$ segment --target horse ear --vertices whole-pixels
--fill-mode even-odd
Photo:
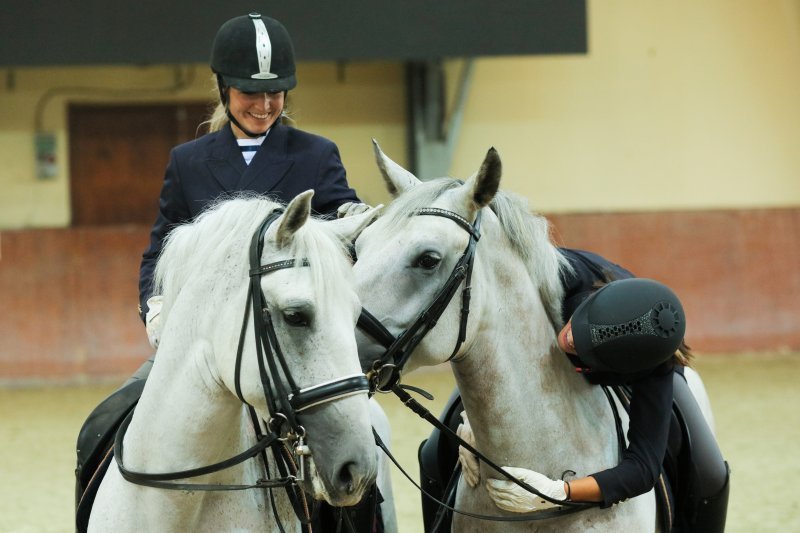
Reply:
[[[349,243],[354,241],[358,236],[378,215],[384,206],[382,204],[371,208],[362,213],[324,222],[339,238],[342,242]]]
[[[279,220],[276,236],[276,241],[278,248],[282,248],[290,243],[294,235],[309,219],[311,210],[311,200],[314,194],[314,190],[308,190],[299,194],[288,204],[284,213]]]
[[[491,202],[498,191],[502,172],[502,167],[500,157],[496,150],[492,146],[489,150],[479,170],[476,174],[469,178],[462,188],[464,196],[463,199],[466,209],[470,211],[475,211],[487,205]]]
[[[388,192],[394,197],[396,197],[405,191],[421,183],[414,175],[396,163],[385,155],[380,148],[378,142],[373,138],[372,140],[377,164],[385,182]]]

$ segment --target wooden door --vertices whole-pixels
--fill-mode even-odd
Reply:
[[[73,226],[125,224],[152,224],[157,216],[159,195],[171,147],[206,133],[200,125],[208,113],[208,104],[196,103],[179,104],[116,105],[74,104],[69,107],[70,163],[70,183]]]

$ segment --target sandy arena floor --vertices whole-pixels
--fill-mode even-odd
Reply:
[[[732,533],[784,531],[800,531],[800,492],[793,485],[800,476],[800,461],[796,452],[800,438],[800,353],[788,354],[747,354],[701,357],[696,365],[704,379],[714,407],[720,446],[732,469],[732,482],[727,531]],[[115,388],[117,384],[105,385],[35,388],[7,388],[0,391],[0,532],[73,532],[75,437],[85,417],[96,404]],[[413,475],[417,475],[416,451],[419,444],[430,433],[430,427],[391,396],[379,397],[393,422],[393,447],[399,459]],[[420,495],[396,470],[393,475],[401,532],[421,532]],[[437,397],[428,408],[437,413],[452,389],[453,381],[448,369],[443,367],[410,375],[405,382],[426,388]]]

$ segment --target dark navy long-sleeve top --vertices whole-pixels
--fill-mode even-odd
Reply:
[[[666,450],[673,398],[673,366],[671,360],[644,375],[629,377],[620,375],[588,372],[587,377],[592,383],[607,384],[627,384],[631,391],[630,414],[627,448],[623,452],[621,461],[617,466],[592,474],[600,487],[603,499],[601,507],[608,507],[618,502],[647,492],[652,489],[657,481]],[[561,251],[575,272],[562,271],[562,283],[565,289],[563,318],[566,323],[580,304],[598,288],[598,284],[618,279],[634,277],[632,273],[600,256],[586,251],[562,248]]]

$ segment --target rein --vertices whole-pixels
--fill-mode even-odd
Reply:
[[[367,373],[371,391],[392,392],[411,410],[474,454],[491,468],[527,491],[559,507],[534,512],[523,516],[511,517],[480,515],[458,510],[435,498],[414,483],[421,492],[441,506],[456,513],[487,521],[532,521],[556,518],[599,506],[599,503],[557,500],[543,494],[534,487],[508,473],[462,439],[410,395],[400,383],[403,368],[413,351],[429,331],[434,327],[455,294],[462,281],[466,283],[462,295],[459,332],[455,348],[446,361],[453,361],[465,340],[471,289],[470,283],[477,243],[480,238],[481,209],[477,213],[474,225],[456,213],[441,208],[423,208],[416,211],[413,215],[427,215],[444,217],[455,222],[470,234],[469,243],[450,276],[431,303],[404,332],[395,338],[380,321],[363,308],[357,326],[388,349],[374,365],[371,371]],[[381,441],[376,435],[378,444],[401,471],[409,477]],[[617,420],[616,407],[611,400]]]
[[[530,521],[554,518],[571,514],[591,508],[597,507],[600,503],[590,502],[576,502],[555,499],[543,494],[534,487],[510,474],[460,437],[431,413],[400,386],[396,386],[391,390],[401,401],[408,408],[452,439],[475,455],[488,466],[522,488],[548,502],[558,505],[558,508],[545,509],[517,517],[505,517],[490,515],[477,515],[455,509],[429,495],[439,504],[457,513],[489,521]],[[397,464],[392,456],[389,457]],[[612,401],[612,408],[615,408]]]
[[[305,430],[297,419],[297,413],[318,405],[353,395],[369,392],[369,382],[364,374],[350,375],[301,389],[297,385],[292,376],[285,357],[279,345],[269,310],[260,286],[261,276],[283,269],[310,265],[307,259],[292,259],[261,265],[260,260],[264,246],[264,238],[269,226],[283,214],[282,209],[274,209],[262,222],[252,238],[249,252],[250,280],[236,356],[234,385],[237,397],[247,406],[257,439],[256,444],[231,458],[209,465],[181,471],[162,473],[144,473],[131,470],[123,465],[123,440],[133,415],[133,411],[126,417],[115,436],[114,455],[119,470],[124,479],[132,483],[162,489],[188,491],[226,491],[285,487],[298,518],[304,524],[310,524],[310,516],[305,495],[296,483],[305,478],[305,457],[312,454],[305,442]],[[270,418],[266,423],[264,432],[254,407],[244,399],[241,388],[241,376],[245,337],[252,309],[255,342],[260,379]],[[266,476],[251,485],[238,485],[174,483],[175,480],[192,478],[220,471],[241,463],[258,455],[262,457]],[[267,448],[271,448],[281,477],[271,479],[266,454]],[[271,491],[270,498],[278,527],[283,532],[283,527],[278,517]],[[285,437],[280,437],[284,423],[289,426]],[[281,378],[281,372],[288,385],[288,391]],[[287,445],[293,446],[292,452]]]

